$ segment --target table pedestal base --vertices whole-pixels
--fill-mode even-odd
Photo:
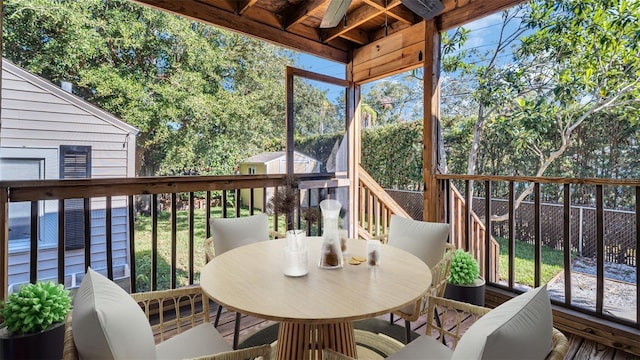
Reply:
[[[353,324],[352,322],[340,322],[328,324],[315,324],[293,323],[284,321],[280,323],[278,337],[276,359],[283,360],[322,359],[322,349],[329,348],[354,358],[357,358],[356,345]]]

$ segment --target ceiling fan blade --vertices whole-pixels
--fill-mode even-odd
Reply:
[[[444,6],[441,1],[437,0],[401,0],[401,3],[410,10],[420,16],[427,20],[431,19],[439,14],[444,8]]]
[[[321,23],[319,28],[332,28],[337,26],[340,22],[346,13],[348,8],[351,3],[351,0],[331,0],[331,1],[324,15]]]

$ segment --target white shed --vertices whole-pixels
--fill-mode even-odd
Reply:
[[[239,173],[244,175],[265,174],[282,174],[286,173],[286,154],[283,150],[276,152],[266,152],[255,155],[243,161],[239,167]],[[320,170],[320,161],[300,152],[294,151],[294,173],[318,173]],[[265,212],[263,201],[263,189],[254,189],[254,207]],[[251,198],[249,189],[242,189],[240,194],[243,205],[248,206]],[[266,193],[267,202],[273,195],[273,190],[269,188]]]
[[[135,146],[138,129],[40,77],[30,73],[3,59],[2,74],[2,117],[0,127],[0,180],[64,179],[82,178],[135,177]],[[8,279],[10,292],[23,283],[29,282],[30,203],[11,203],[9,210],[9,270]],[[79,280],[85,269],[84,260],[84,201],[80,199],[65,200],[65,284],[69,287],[79,285]],[[58,201],[42,201],[38,222],[39,227],[38,280],[57,279],[57,223]],[[112,198],[112,229],[114,277],[126,283],[129,273],[129,257],[127,203],[126,197]],[[93,199],[90,204],[91,214],[92,268],[106,273],[105,218],[105,199]]]

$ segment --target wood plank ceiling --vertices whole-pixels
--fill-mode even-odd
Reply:
[[[320,24],[331,0],[137,0],[133,0],[136,2],[258,38],[293,49],[343,63],[349,63],[354,50],[382,38],[411,26],[424,20],[402,4],[402,0],[352,0],[344,19],[335,28],[320,28]],[[436,17],[436,23],[439,30],[446,30],[519,3],[523,0],[442,0],[444,11]]]

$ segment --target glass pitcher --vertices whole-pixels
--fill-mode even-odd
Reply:
[[[330,199],[321,201],[319,205],[322,211],[323,225],[323,240],[319,265],[322,268],[326,268],[330,269],[343,267],[343,258],[338,229],[338,222],[341,205],[339,201]]]

